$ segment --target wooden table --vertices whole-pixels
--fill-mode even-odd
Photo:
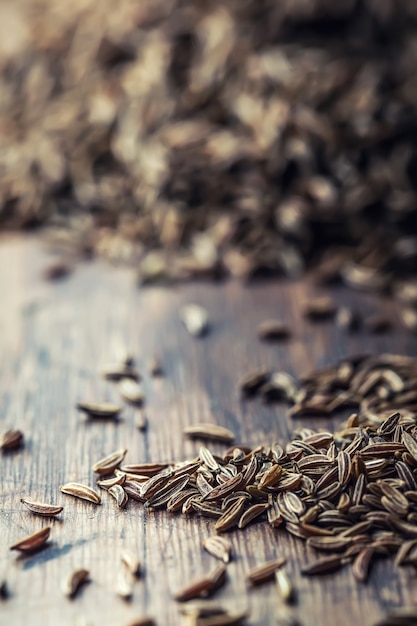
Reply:
[[[126,463],[191,458],[198,453],[199,444],[182,438],[183,426],[201,421],[215,422],[233,429],[239,443],[285,442],[294,428],[302,423],[325,429],[336,427],[336,419],[287,419],[284,405],[263,405],[260,400],[242,401],[236,381],[252,369],[263,365],[300,375],[314,366],[329,364],[347,354],[387,351],[416,354],[417,339],[397,328],[388,335],[372,336],[364,332],[346,336],[330,322],[312,324],[302,319],[302,305],[315,290],[307,284],[263,283],[248,287],[232,282],[221,284],[190,284],[174,288],[136,288],[134,270],[113,267],[101,262],[83,263],[69,279],[51,284],[40,276],[49,259],[35,238],[4,238],[0,245],[1,429],[22,428],[27,438],[23,450],[1,456],[1,567],[6,571],[12,595],[0,605],[0,623],[12,625],[123,625],[137,615],[153,615],[160,626],[180,624],[178,608],[171,597],[179,587],[205,572],[217,562],[201,549],[201,540],[212,532],[211,520],[159,512],[145,513],[141,504],[130,502],[125,512],[117,509],[114,501],[104,493],[101,507],[60,494],[58,486],[66,481],[80,481],[94,486],[92,463],[117,448],[128,447]],[[273,583],[248,591],[244,576],[248,568],[280,553],[288,557],[288,569],[298,590],[297,614],[303,626],[334,626],[371,625],[391,607],[417,600],[415,577],[407,568],[396,573],[390,561],[380,561],[374,567],[368,585],[358,585],[349,569],[318,579],[303,578],[298,572],[307,555],[304,543],[263,523],[230,534],[236,557],[228,567],[228,581],[217,597],[232,608],[250,607],[249,625],[273,625],[279,600]],[[79,399],[118,401],[117,389],[98,375],[101,364],[115,359],[124,348],[133,353],[144,376],[149,427],[145,434],[136,429],[131,408],[125,410],[121,422],[87,422],[74,408]],[[50,522],[31,514],[19,501],[21,497],[63,504],[62,519],[52,520],[51,547],[23,560],[7,549],[13,542]],[[137,583],[132,601],[128,604],[115,595],[114,588],[120,553],[125,546],[137,551],[144,566],[144,578]],[[178,318],[178,307],[192,301],[207,307],[213,329],[205,339],[195,339],[188,335]],[[287,343],[264,344],[255,335],[258,322],[274,316],[290,323],[295,337]],[[90,569],[92,581],[73,602],[61,594],[60,583],[67,573],[78,566]],[[333,293],[337,304],[353,303],[362,313],[389,309],[392,304],[340,288]],[[146,372],[146,363],[156,353],[163,363],[165,378],[153,379]],[[212,448],[218,452],[225,448],[216,443]]]

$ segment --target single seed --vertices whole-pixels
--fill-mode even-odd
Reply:
[[[0,442],[0,448],[4,450],[13,450],[21,447],[24,441],[24,436],[21,431],[16,429],[12,429],[5,432],[2,436]]]
[[[127,494],[122,486],[118,484],[116,484],[109,488],[108,492],[111,494],[116,501],[117,505],[119,508],[123,508],[126,506],[128,499],[128,494]]]
[[[148,366],[148,370],[151,376],[156,377],[162,377],[164,374],[163,368],[160,360],[155,355],[149,362]]]
[[[89,570],[82,568],[74,571],[70,573],[68,577],[64,580],[61,586],[62,591],[64,595],[70,598],[74,598],[77,594],[79,590],[82,586],[88,582],[89,576]]]
[[[143,408],[137,408],[135,412],[135,424],[137,428],[141,431],[146,431],[148,427],[148,420],[145,412]]]
[[[123,460],[127,452],[127,449],[120,449],[108,455],[94,464],[92,470],[96,473],[103,475],[111,473],[117,467],[118,467]]]
[[[39,515],[46,516],[53,516],[57,515],[62,512],[63,508],[64,507],[51,505],[43,503],[31,501],[21,498],[20,501],[32,512]]]
[[[100,504],[101,500],[100,496],[97,492],[85,485],[78,483],[74,482],[70,482],[60,486],[60,491],[64,493],[90,502],[96,504]]]
[[[144,400],[144,395],[143,390],[140,384],[134,380],[126,378],[121,380],[118,384],[118,390],[123,399],[128,402],[135,405],[141,405]]]
[[[0,600],[6,600],[10,597],[10,593],[7,581],[6,579],[0,579]]]
[[[207,577],[200,579],[175,594],[174,599],[181,602],[200,597],[205,597],[211,594],[225,582],[226,574],[226,570],[224,566],[218,566],[208,574]]]
[[[333,317],[336,311],[336,307],[333,301],[329,297],[325,296],[318,297],[312,298],[304,305],[304,315],[308,318],[313,321],[324,319],[331,317]]]
[[[119,570],[117,577],[116,586],[116,592],[122,599],[128,600],[132,597],[134,588],[135,577],[129,569],[123,565]]]
[[[284,323],[278,320],[267,320],[258,325],[258,335],[260,339],[267,340],[279,340],[288,339],[291,333],[289,327]]]
[[[31,552],[36,550],[42,547],[47,541],[49,537],[51,529],[50,527],[46,527],[24,538],[11,546],[9,550],[17,550],[23,552]]]
[[[295,601],[295,590],[291,581],[288,575],[283,568],[278,568],[280,569],[275,570],[275,577],[278,590],[283,601],[289,604]]]
[[[227,443],[231,443],[234,439],[234,433],[228,429],[215,424],[207,423],[201,423],[199,424],[192,425],[185,427],[184,432],[185,435],[191,438],[195,438],[210,439],[215,441],[219,441]]]
[[[113,419],[117,418],[121,410],[120,406],[108,403],[99,403],[85,402],[81,402],[77,404],[77,409],[82,412],[86,413],[88,417],[95,418],[108,418]]]
[[[139,577],[141,572],[141,564],[135,553],[131,551],[125,550],[121,556],[121,560],[133,576]]]
[[[255,585],[260,584],[269,580],[273,579],[275,575],[275,571],[284,565],[287,560],[283,557],[278,557],[280,558],[270,561],[268,561],[260,565],[253,568],[246,574],[246,578],[251,584]]]
[[[221,560],[225,563],[229,563],[231,556],[232,546],[229,540],[223,537],[217,536],[213,536],[204,540],[202,544],[205,550],[215,557]]]
[[[180,314],[182,320],[189,334],[196,337],[202,337],[207,333],[209,325],[208,324],[208,315],[206,310],[201,306],[193,304],[189,304],[182,307]]]

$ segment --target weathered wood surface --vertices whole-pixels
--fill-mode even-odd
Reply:
[[[48,258],[35,241],[5,238],[0,244],[0,335],[1,357],[0,374],[1,430],[19,426],[26,435],[26,446],[19,452],[1,455],[1,570],[6,571],[13,597],[0,605],[1,624],[40,624],[121,626],[137,615],[153,615],[161,626],[180,624],[179,614],[172,595],[178,588],[217,562],[201,549],[201,540],[211,532],[212,522],[196,517],[185,518],[163,512],[145,513],[141,505],[131,501],[125,511],[118,511],[112,498],[105,493],[99,507],[62,495],[57,486],[72,479],[95,486],[92,463],[116,448],[128,447],[127,462],[184,459],[196,455],[199,444],[182,439],[183,426],[200,421],[212,421],[235,430],[238,442],[254,444],[286,440],[300,420],[287,420],[284,406],[265,406],[258,400],[242,401],[236,383],[240,376],[259,366],[275,367],[300,375],[316,365],[328,364],[347,354],[387,351],[416,354],[417,340],[398,328],[391,334],[374,336],[364,333],[346,336],[330,322],[312,325],[302,319],[302,305],[313,291],[307,284],[267,283],[246,287],[235,283],[187,285],[172,289],[156,288],[136,289],[134,271],[111,267],[97,262],[80,266],[68,280],[49,284],[40,277]],[[304,544],[283,532],[258,524],[243,531],[230,533],[236,557],[228,567],[228,583],[217,596],[231,607],[250,607],[250,625],[275,625],[274,613],[279,602],[273,583],[248,591],[243,577],[248,568],[280,553],[288,557],[288,567],[298,590],[297,614],[303,626],[333,626],[372,625],[390,607],[417,600],[415,577],[407,568],[396,574],[390,561],[377,562],[367,586],[357,585],[349,569],[318,579],[304,579],[298,571],[308,555]],[[114,360],[124,348],[136,355],[139,369],[144,373],[149,429],[145,435],[136,429],[131,408],[125,410],[119,423],[101,421],[89,423],[74,409],[77,400],[119,400],[115,386],[101,379],[98,372],[102,363]],[[27,511],[18,500],[23,497],[63,504],[62,519],[52,520],[52,546],[33,556],[21,560],[7,549],[13,542],[49,523]],[[138,551],[146,574],[137,584],[132,602],[124,602],[115,595],[114,586],[120,553],[125,546]],[[201,303],[209,311],[212,328],[208,337],[196,340],[187,334],[178,317],[178,307],[187,302]],[[270,345],[258,341],[255,325],[269,316],[287,321],[295,331],[292,341]],[[72,603],[61,595],[60,582],[70,570],[82,566],[91,570],[91,582]],[[355,303],[364,313],[391,306],[371,297],[338,289],[333,294],[338,303]],[[152,380],[146,372],[146,363],[154,353],[160,356],[166,376]],[[325,428],[336,426],[335,420],[302,419],[302,423]]]

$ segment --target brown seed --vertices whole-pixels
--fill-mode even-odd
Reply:
[[[270,503],[261,503],[253,505],[246,511],[242,514],[239,520],[238,525],[239,528],[242,529],[248,525],[252,521],[260,516],[264,513],[267,512],[270,507]]]
[[[352,541],[349,537],[332,537],[326,536],[324,537],[311,537],[307,540],[307,544],[317,550],[323,551],[334,552],[338,552],[342,551],[350,545]]]
[[[94,464],[92,468],[93,472],[103,475],[111,473],[116,467],[118,467],[123,460],[127,452],[127,449],[120,449],[108,455]]]
[[[50,527],[45,527],[40,530],[24,538],[16,543],[10,547],[10,550],[17,550],[23,552],[31,552],[36,550],[42,547],[47,541],[49,537],[51,529]]]
[[[408,432],[404,431],[403,430],[402,437],[402,442],[407,449],[408,451],[415,460],[417,460],[417,442]]]
[[[59,280],[68,276],[72,271],[72,267],[69,263],[64,260],[57,260],[50,263],[43,271],[43,277],[47,280],[52,281]]]
[[[379,334],[387,332],[391,327],[392,325],[389,319],[385,316],[381,314],[376,314],[369,317],[364,320],[364,327],[370,332],[375,334]]]
[[[282,475],[283,471],[282,467],[278,464],[272,466],[263,474],[261,479],[259,482],[259,488],[275,486],[278,483]]]
[[[142,464],[137,464],[125,465],[120,468],[123,472],[128,473],[151,477],[157,474],[168,467],[170,465],[167,463],[144,463]]]
[[[243,624],[247,616],[247,611],[234,612],[228,611],[223,614],[215,615],[204,617],[198,617],[198,626],[239,626]]]
[[[101,375],[107,380],[115,382],[119,382],[123,379],[130,378],[137,381],[141,378],[139,373],[133,368],[129,365],[123,364],[107,364],[101,371]]]
[[[361,550],[355,559],[352,566],[352,572],[358,581],[363,582],[367,579],[372,559],[375,553],[375,549],[370,547],[366,547]]]
[[[312,298],[304,305],[304,315],[313,321],[333,317],[336,311],[336,307],[333,301],[329,297],[325,296],[318,297]]]
[[[78,498],[83,499],[95,504],[100,504],[101,500],[100,496],[97,492],[85,485],[78,483],[74,482],[70,482],[60,486],[60,491],[68,495],[71,495]]]
[[[351,458],[349,454],[342,450],[340,450],[337,457],[338,467],[338,480],[343,488],[349,481],[351,475],[352,467],[351,462]]]
[[[92,418],[108,418],[113,419],[117,418],[121,410],[121,407],[113,404],[106,403],[81,402],[77,404],[77,409],[85,413]]]
[[[126,506],[128,499],[128,494],[127,494],[122,486],[118,484],[116,484],[109,488],[108,492],[113,496],[116,501],[117,505],[119,508],[123,508]]]
[[[135,405],[141,405],[144,400],[144,395],[143,390],[140,384],[136,381],[130,378],[126,378],[121,380],[118,384],[118,390],[123,399],[128,402]]]
[[[145,506],[155,509],[155,508],[159,508],[167,504],[170,499],[178,493],[184,490],[190,481],[190,477],[187,475],[180,475],[180,476],[173,478],[159,490],[155,493],[152,496],[147,502]]]
[[[180,312],[181,318],[189,334],[196,337],[200,337],[206,334],[208,330],[208,315],[206,310],[201,306],[193,304],[188,304],[190,305],[183,306]]]
[[[0,600],[6,600],[9,598],[10,594],[8,584],[6,579],[0,579]]]
[[[57,515],[63,511],[63,507],[51,505],[43,503],[31,501],[21,498],[20,501],[32,512],[39,515],[46,516],[53,516]]]
[[[289,327],[284,323],[278,320],[267,320],[258,325],[258,335],[260,339],[267,340],[277,340],[288,339],[291,333]]]
[[[265,582],[274,578],[276,570],[284,565],[286,561],[285,557],[280,557],[272,561],[268,561],[260,565],[253,568],[246,574],[246,578],[251,584],[256,585]]]
[[[246,498],[239,498],[237,501],[230,505],[224,512],[216,521],[215,526],[216,531],[220,532],[224,532],[232,528],[237,525],[244,509],[246,505]]]
[[[360,323],[360,319],[358,314],[351,309],[347,307],[342,307],[337,310],[336,319],[336,323],[338,327],[348,332],[353,332],[359,327]]]
[[[238,490],[242,486],[243,482],[243,474],[240,472],[225,482],[221,484],[214,488],[210,491],[203,497],[208,501],[213,501],[218,500],[224,498],[231,493]]]
[[[265,383],[267,383],[270,376],[270,371],[266,370],[258,370],[251,373],[240,380],[239,384],[240,388],[244,394],[248,395],[252,395],[256,393]]]
[[[212,600],[194,600],[181,605],[180,605],[179,609],[182,615],[191,616],[197,618],[206,617],[210,617],[218,615],[226,615],[228,611],[223,606]]]
[[[234,439],[234,433],[228,429],[215,424],[207,423],[201,423],[199,424],[191,425],[184,428],[184,434],[191,438],[196,438],[209,439],[227,443],[231,443]]]
[[[317,575],[326,574],[335,571],[339,569],[343,566],[344,562],[343,557],[337,556],[331,555],[333,556],[324,557],[302,567],[301,572],[304,575]]]
[[[82,568],[74,571],[70,573],[68,577],[64,580],[61,586],[63,594],[70,598],[74,598],[81,587],[88,581],[89,577],[89,570]]]
[[[98,480],[97,483],[98,486],[104,489],[108,489],[113,486],[116,485],[122,485],[125,483],[126,479],[126,474],[122,473],[120,473],[120,474],[113,477],[107,478],[109,479]]]
[[[218,566],[207,575],[207,577],[200,579],[175,594],[174,599],[181,602],[200,597],[205,597],[209,595],[225,582],[226,570],[224,566]]]
[[[411,606],[409,607],[403,607],[396,609],[390,611],[387,616],[378,621],[374,626],[414,626],[417,622],[417,610],[415,606]]]
[[[202,544],[205,550],[215,557],[221,560],[225,563],[227,563],[230,561],[232,550],[232,546],[229,540],[223,537],[217,536],[213,536],[204,540]]]
[[[3,434],[0,441],[0,448],[4,450],[13,450],[18,448],[22,446],[24,439],[23,433],[20,430],[14,429],[13,430],[9,430],[4,433]]]

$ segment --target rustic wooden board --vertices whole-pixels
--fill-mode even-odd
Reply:
[[[279,368],[301,375],[317,364],[326,365],[347,354],[388,351],[416,354],[417,340],[400,329],[378,337],[363,333],[347,337],[328,322],[313,325],[302,320],[302,306],[313,290],[306,284],[265,283],[247,287],[235,283],[186,285],[173,289],[156,288],[136,289],[134,271],[112,267],[98,262],[82,265],[69,279],[53,284],[43,281],[40,274],[48,259],[35,240],[5,239],[0,246],[0,355],[0,428],[19,427],[27,434],[26,446],[21,451],[1,456],[1,541],[0,566],[7,574],[13,596],[0,606],[0,622],[11,624],[41,624],[122,626],[133,617],[149,613],[163,626],[181,623],[171,595],[186,582],[206,571],[216,561],[200,549],[201,540],[210,533],[212,522],[196,517],[186,518],[162,512],[145,514],[141,505],[131,502],[125,512],[116,510],[114,501],[105,494],[100,508],[62,495],[57,486],[72,479],[94,485],[92,462],[118,447],[129,448],[127,462],[184,459],[196,455],[199,444],[182,439],[184,425],[209,420],[233,428],[240,443],[285,442],[294,427],[301,423],[324,428],[335,427],[335,420],[287,420],[284,406],[265,406],[258,400],[242,401],[235,385],[240,376],[259,366]],[[372,625],[388,608],[417,599],[415,576],[406,569],[394,574],[391,562],[377,562],[367,586],[358,586],[349,570],[314,580],[302,578],[298,569],[308,556],[304,543],[264,524],[230,534],[237,558],[228,566],[229,581],[218,596],[231,607],[250,607],[250,625],[272,626],[279,601],[273,584],[247,592],[244,575],[248,568],[280,553],[288,557],[288,567],[298,589],[297,613],[303,626],[333,626]],[[102,363],[113,360],[126,348],[137,357],[139,369],[144,372],[149,430],[145,435],[135,428],[132,409],[126,409],[120,423],[88,423],[75,409],[76,402],[83,399],[118,400],[116,389],[97,374]],[[48,523],[28,512],[19,501],[21,496],[65,505],[61,520],[52,521],[52,545],[38,554],[21,560],[7,550],[11,543]],[[126,546],[138,551],[145,568],[145,576],[137,584],[132,602],[127,604],[114,595],[114,584],[120,552]],[[204,340],[189,337],[178,318],[178,307],[187,302],[198,302],[209,310],[213,330]],[[256,325],[265,318],[277,316],[291,324],[295,338],[287,343],[265,344],[256,339]],[[70,570],[82,566],[90,569],[92,582],[72,603],[61,595],[60,582]],[[367,295],[339,289],[333,293],[337,303],[352,303],[365,313],[392,306]],[[166,377],[152,380],[146,373],[146,363],[153,354],[160,355]]]

